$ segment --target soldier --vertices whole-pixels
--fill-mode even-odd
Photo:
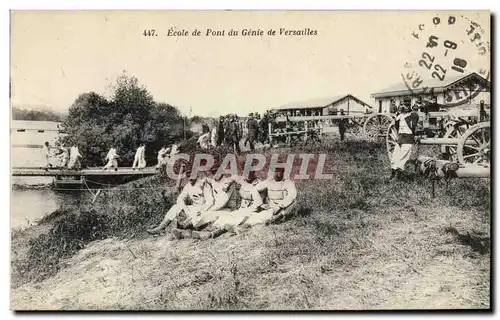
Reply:
[[[74,143],[70,150],[70,157],[68,165],[68,169],[80,169],[81,165],[80,163],[80,159],[82,156],[79,151],[78,147],[76,145]]]
[[[114,168],[115,171],[117,171],[118,167],[118,158],[120,157],[117,153],[117,148],[112,147],[108,152],[107,157],[106,155],[107,164],[103,167],[103,171],[110,168]]]
[[[170,148],[167,148],[164,144],[161,149],[158,152],[157,159],[158,163],[157,164],[156,169],[159,169],[167,165],[168,159],[168,155],[170,151]]]
[[[137,147],[136,153],[134,157],[134,161],[132,166],[133,170],[137,169],[141,169],[146,167],[145,152],[145,143],[141,142],[138,148]]]
[[[345,118],[340,118],[338,124],[339,132],[341,141],[344,141],[345,136],[346,126],[348,120]],[[341,116],[345,116],[344,109],[340,109],[340,114]]]
[[[255,172],[251,171],[246,178],[240,177],[232,177],[232,180],[236,183],[240,185],[239,192],[241,200],[240,207],[236,210],[231,212],[223,211],[217,214],[218,218],[214,221],[212,225],[205,230],[201,231],[192,231],[192,237],[194,238],[203,240],[216,237],[227,232],[236,232],[244,223],[248,218],[260,210],[260,206],[264,203],[263,202],[260,192],[262,189],[260,182],[257,178]]]
[[[267,190],[267,202],[260,207],[264,210],[250,214],[247,219],[243,224],[245,226],[252,226],[258,224],[273,222],[290,215],[294,212],[296,205],[297,190],[293,180],[284,178],[284,168],[276,168],[273,178],[260,183],[259,190]]]
[[[232,119],[231,115],[227,115],[224,120],[224,145],[228,147],[229,146],[231,146],[231,137],[230,133],[231,117]]]
[[[197,141],[198,146],[202,149],[209,149],[210,143],[210,132],[206,132],[199,137]]]
[[[395,126],[398,133],[398,141],[395,146],[391,159],[391,179],[395,177],[402,180],[405,166],[411,155],[413,145],[415,144],[415,136],[419,117],[417,113],[410,111],[411,101],[411,97],[405,97],[403,103],[404,104],[403,113],[397,116],[395,120]]]
[[[224,136],[225,130],[224,126],[225,120],[224,116],[221,115],[218,122],[217,131],[217,146],[221,146],[223,144],[224,140]]]
[[[47,140],[44,144],[43,148],[43,152],[45,163],[45,170],[48,171],[48,168],[54,166],[50,163],[51,153],[51,149],[50,145],[48,141]]]
[[[237,121],[237,116],[233,115],[229,124],[229,144],[233,149],[235,154],[239,154],[240,152],[240,148],[239,144],[240,140],[240,130],[239,125]]]
[[[179,195],[177,201],[168,211],[165,215],[163,220],[157,227],[147,230],[148,233],[153,234],[159,233],[164,229],[175,219],[182,213],[184,213],[186,217],[183,227],[187,228],[200,214],[204,212],[213,205],[213,199],[209,193],[210,190],[206,187],[204,178],[200,180],[198,176],[191,177],[191,173],[189,169],[186,173],[189,181],[184,187],[182,191]]]
[[[250,145],[250,150],[254,152],[255,148],[254,144],[257,139],[258,134],[259,130],[259,126],[257,122],[253,117],[252,113],[249,114],[249,118],[247,121],[247,129],[248,129],[246,142],[247,141],[248,141]]]
[[[269,112],[266,112],[259,123],[259,141],[263,144],[265,144],[267,142],[268,138],[268,126],[270,118]]]
[[[484,100],[481,100],[480,103],[480,109],[479,118],[480,122],[483,122],[488,120],[488,115],[485,109],[485,104]]]

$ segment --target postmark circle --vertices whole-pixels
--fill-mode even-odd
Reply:
[[[418,44],[419,52],[413,63],[407,62],[404,67],[411,69],[401,74],[402,79],[411,95],[428,96],[434,96],[439,90],[443,95],[441,104],[447,107],[455,107],[469,103],[488,88],[489,91],[490,70],[489,63],[490,45],[486,31],[480,24],[463,15],[441,14],[436,14],[431,19],[424,21],[412,32],[411,36]]]

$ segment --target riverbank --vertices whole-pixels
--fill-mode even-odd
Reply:
[[[149,178],[120,187],[121,191],[104,195],[93,205],[83,205],[78,212],[64,212],[52,215],[36,226],[12,235],[12,276],[11,307],[15,309],[160,309],[368,309],[411,308],[489,308],[490,266],[489,178],[451,181],[447,193],[444,185],[437,185],[438,198],[431,199],[429,182],[388,182],[387,155],[381,146],[353,141],[349,145],[336,143],[320,147],[328,153],[327,169],[335,175],[333,180],[297,181],[299,210],[297,216],[279,225],[256,227],[241,234],[203,241],[193,240],[167,241],[165,236],[149,237],[143,230],[162,219],[163,208],[170,207],[175,195],[171,187],[167,187],[167,197],[160,196],[165,181]],[[302,150],[315,153],[314,146]]]

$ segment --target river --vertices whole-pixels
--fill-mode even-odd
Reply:
[[[24,228],[34,223],[41,218],[59,208],[71,208],[79,205],[81,201],[87,200],[91,195],[87,192],[71,191],[73,192],[55,191],[50,188],[53,178],[49,177],[11,177],[11,182],[12,186],[11,193],[10,216],[10,225],[12,229]],[[11,167],[40,167],[44,166],[43,154],[42,149],[44,142],[47,141],[52,144],[56,141],[58,134],[57,129],[58,123],[46,121],[17,121],[15,120],[11,122]],[[18,186],[24,186],[20,189]]]

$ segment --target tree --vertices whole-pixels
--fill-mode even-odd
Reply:
[[[137,78],[123,75],[118,78],[114,88],[114,93],[109,100],[93,92],[81,94],[70,107],[68,116],[61,125],[68,134],[60,139],[59,143],[67,146],[77,144],[83,157],[82,164],[88,166],[100,166],[104,164],[106,154],[111,147],[116,147],[120,157],[120,166],[131,166],[137,148],[141,142],[146,143],[146,160],[152,165],[156,160],[156,154],[162,145],[168,145],[180,141],[183,137],[183,122],[179,110],[173,106],[163,103],[156,103],[145,87],[139,85]]]

